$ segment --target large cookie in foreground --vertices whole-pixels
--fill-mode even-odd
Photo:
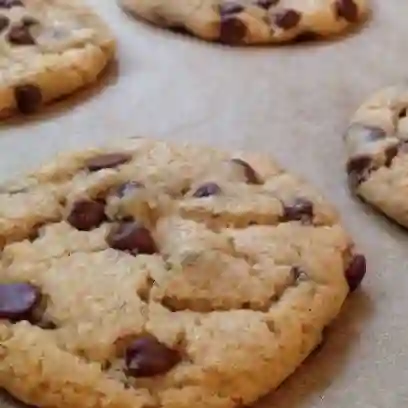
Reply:
[[[313,1],[297,0],[151,0],[118,0],[119,4],[127,11],[148,21],[159,26],[176,29],[182,29],[196,36],[209,41],[217,41],[229,45],[244,44],[283,43],[298,40],[329,37],[341,33],[360,22],[365,18],[368,12],[368,0],[317,0]]]
[[[187,144],[176,146],[152,140],[130,139],[108,148],[88,150],[61,157],[20,181],[7,185],[0,196],[2,251],[0,281],[0,385],[21,400],[40,407],[133,408],[137,407],[196,408],[210,407],[227,408],[249,404],[282,383],[321,341],[322,331],[337,315],[348,293],[357,288],[365,272],[365,258],[355,253],[353,243],[340,225],[335,210],[308,185],[279,168],[269,159],[252,155],[233,155]]]
[[[107,26],[89,9],[77,0],[0,0],[0,119],[17,113],[28,114],[37,111],[42,105],[71,94],[75,91],[96,81],[98,77],[114,54],[114,40]]]
[[[406,198],[408,194],[408,121],[407,113],[408,105],[408,87],[405,83],[398,86],[392,86],[377,92],[364,103],[355,114],[345,135],[345,139],[347,151],[347,169],[350,188],[360,198],[403,226],[408,228],[408,204]]]

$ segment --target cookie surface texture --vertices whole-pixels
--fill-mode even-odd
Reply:
[[[95,13],[77,0],[72,1],[62,0],[0,0],[0,119],[19,113],[28,114],[38,111],[45,104],[73,93],[77,90],[96,81],[99,75],[113,56],[115,47],[113,38],[108,28]]]
[[[250,403],[279,385],[321,341],[322,330],[337,316],[348,293],[358,286],[365,272],[365,258],[356,253],[352,241],[340,225],[336,212],[324,199],[303,181],[287,173],[267,158],[249,154],[232,155],[209,148],[135,138],[119,142],[115,145],[64,155],[22,179],[4,186],[0,198],[2,252],[0,282],[0,385],[20,400],[41,407],[67,408],[77,406],[116,408],[155,407],[177,408],[206,407],[228,408]]]
[[[351,190],[364,201],[403,226],[408,228],[408,205],[405,198],[408,193],[408,119],[407,115],[408,103],[408,84],[403,84],[399,86],[391,86],[376,93],[365,102],[358,110],[352,119],[345,136],[347,152],[347,171]]]
[[[132,14],[159,26],[176,29],[182,29],[196,36],[209,41],[215,41],[230,45],[245,44],[280,43],[291,42],[295,40],[315,39],[321,37],[329,37],[343,32],[364,19],[368,12],[368,0],[317,0],[313,1],[297,0],[156,0],[118,0],[119,4],[127,11]]]

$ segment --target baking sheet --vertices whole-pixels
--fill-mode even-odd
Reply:
[[[374,17],[361,31],[334,42],[290,47],[235,49],[205,43],[144,25],[122,14],[113,0],[91,0],[92,4],[111,25],[118,38],[118,59],[99,87],[70,99],[25,122],[12,121],[0,127],[0,175],[3,180],[34,168],[63,149],[76,149],[114,138],[136,135],[153,136],[174,141],[185,140],[227,148],[259,150],[272,154],[285,166],[313,182],[340,209],[345,224],[368,259],[369,271],[362,290],[352,296],[332,329],[322,350],[311,358],[272,395],[259,402],[258,407],[290,408],[317,407],[406,408],[408,400],[408,268],[407,233],[349,197],[343,171],[343,149],[341,136],[350,115],[369,94],[379,88],[407,79],[408,3],[403,0],[373,1]]]

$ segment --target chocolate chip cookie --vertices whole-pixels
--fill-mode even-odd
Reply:
[[[350,188],[361,199],[403,226],[408,228],[408,205],[405,198],[408,193],[408,148],[408,110],[408,87],[406,83],[384,89],[371,96],[358,110],[353,117],[345,135],[345,140],[347,151],[347,170]]]
[[[79,89],[94,82],[114,54],[114,40],[107,27],[95,14],[77,0],[73,1],[61,0],[0,0],[0,119],[17,113],[28,114],[35,112],[44,104],[70,94]]]
[[[124,9],[132,14],[159,26],[185,31],[208,41],[217,41],[228,45],[245,44],[280,43],[329,37],[342,32],[361,21],[366,17],[368,10],[368,0],[318,0],[312,1],[296,0],[147,0],[117,0]]]
[[[312,188],[303,181],[287,173],[268,158],[247,154],[232,154],[186,144],[177,146],[157,141],[135,138],[109,146],[61,156],[32,174],[4,186],[0,195],[0,234],[2,247],[0,281],[0,385],[22,401],[41,407],[133,408],[137,407],[198,408],[230,408],[249,404],[279,385],[321,341],[322,330],[336,317],[348,293],[357,289],[365,273],[366,262],[340,224],[335,210]]]

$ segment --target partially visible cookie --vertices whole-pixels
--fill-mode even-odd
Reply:
[[[94,12],[77,0],[0,0],[0,119],[17,113],[28,114],[38,110],[45,104],[68,95],[79,89],[96,81],[101,72],[114,55],[114,40],[108,28]]]
[[[408,227],[408,203],[406,199],[408,192],[408,84],[402,84],[384,89],[371,96],[358,110],[353,117],[345,135],[345,139],[347,151],[347,170],[350,186],[353,192],[365,201],[403,226]]]
[[[17,183],[7,185],[0,196],[0,234],[2,245],[0,283],[0,385],[21,400],[39,407],[136,408],[232,408],[249,404],[281,383],[321,341],[322,331],[337,316],[348,293],[356,289],[365,274],[365,258],[356,252],[352,241],[340,224],[336,211],[307,183],[287,173],[267,157],[248,154],[232,154],[187,144],[177,146],[152,140],[130,139],[106,148],[89,150],[62,156]]]
[[[296,40],[313,39],[332,36],[340,33],[364,19],[368,11],[368,0],[317,0],[313,1],[297,0],[118,0],[123,8],[133,14],[159,26],[175,29],[182,29],[196,36],[209,41],[217,41],[229,45],[242,44],[283,43]]]

